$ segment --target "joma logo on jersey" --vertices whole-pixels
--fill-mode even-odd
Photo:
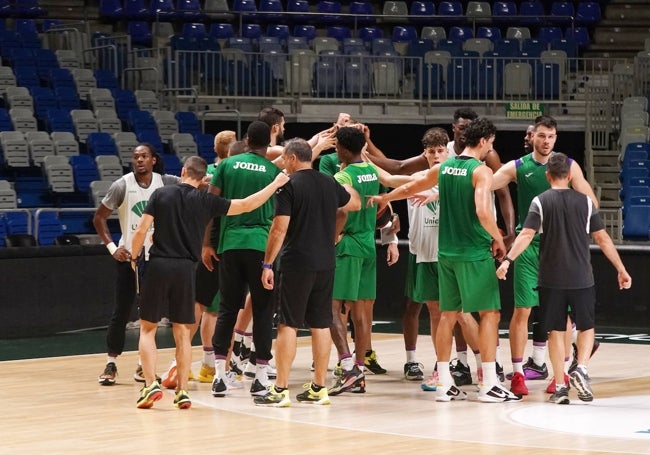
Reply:
[[[467,169],[459,168],[447,167],[445,168],[444,168],[442,173],[445,174],[461,176],[466,176],[467,174]]]
[[[363,174],[357,176],[358,183],[371,182],[379,180],[376,174]]]
[[[236,162],[234,166],[233,165],[233,169],[243,169],[253,171],[262,172],[266,172],[266,169],[265,165],[261,165],[254,163],[240,162]]]

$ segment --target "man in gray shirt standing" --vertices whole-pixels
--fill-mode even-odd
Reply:
[[[570,376],[570,383],[577,390],[579,400],[589,402],[593,400],[593,393],[590,386],[587,365],[594,341],[595,309],[595,287],[589,248],[589,235],[595,241],[618,272],[618,284],[620,289],[630,289],[632,281],[610,237],[606,231],[597,209],[589,197],[570,188],[570,161],[564,153],[555,153],[549,159],[546,172],[551,188],[533,199],[522,230],[496,272],[499,279],[505,279],[509,266],[528,246],[536,233],[540,232],[540,262],[538,279],[541,322],[549,333],[549,354],[556,382],[556,391],[549,399],[550,403],[569,404],[568,388],[565,382],[563,365],[565,357],[569,355],[565,350],[564,341],[567,319],[570,311],[578,329],[578,367]]]

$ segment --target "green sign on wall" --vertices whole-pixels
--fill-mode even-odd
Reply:
[[[544,105],[540,103],[532,102],[511,102],[506,104],[506,118],[515,119],[534,119],[538,116],[543,115],[544,111]]]

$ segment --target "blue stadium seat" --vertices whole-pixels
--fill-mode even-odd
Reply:
[[[371,24],[376,22],[376,18],[372,16],[373,12],[372,4],[367,1],[354,1],[350,2],[349,9],[349,14],[356,15],[351,20],[355,25],[364,24]]]
[[[173,0],[151,0],[150,7],[150,16],[153,21],[176,21],[180,19],[179,15],[177,14],[175,4],[174,6]]]
[[[124,17],[130,20],[145,20],[149,19],[150,15],[149,11],[147,8],[144,0],[124,0],[124,6],[123,11]]]
[[[214,158],[214,136],[209,134],[197,133],[193,133],[193,137],[197,145],[197,150],[199,155],[206,159],[206,161],[211,162]]]
[[[30,89],[36,87],[40,87],[40,79],[38,75],[37,69],[33,67],[14,67],[14,73],[16,80],[16,84],[19,86],[26,87]]]
[[[163,161],[164,165],[164,173],[174,175],[180,176],[182,167],[182,164],[177,155],[171,154],[162,153],[160,155]]]
[[[287,41],[286,40],[290,35],[289,26],[284,24],[270,24],[267,26],[266,37],[276,37],[283,41]]]
[[[539,57],[541,54],[541,52],[548,49],[547,43],[540,41],[536,39],[524,39],[522,43],[521,50],[526,53],[533,57]]]
[[[319,97],[330,98],[342,96],[342,89],[343,73],[340,65],[337,65],[336,60],[325,60],[321,59],[316,64],[314,71],[314,77],[316,92]]]
[[[453,26],[449,28],[448,37],[449,40],[456,41],[462,43],[468,39],[474,38],[474,36],[472,28],[468,26]]]
[[[202,11],[201,5],[199,0],[177,0],[176,9],[178,15],[180,19],[189,22],[196,22],[203,21],[205,17]]]
[[[519,23],[526,26],[537,25],[541,24],[543,22],[545,14],[544,4],[539,0],[528,0],[520,3],[519,8],[519,15],[523,17],[519,21]]]
[[[241,33],[241,37],[256,41],[262,36],[262,29],[260,24],[242,24]]]
[[[438,5],[438,15],[441,16],[441,22],[449,24],[459,23],[464,20],[464,16],[462,3],[453,0],[451,1],[441,1]]]
[[[13,125],[11,121],[11,119],[6,108],[0,108],[0,132],[3,131],[13,131]]]
[[[601,14],[600,3],[593,1],[582,1],[577,4],[575,20],[576,24],[580,25],[589,26],[593,26],[600,22],[601,18]]]
[[[206,25],[202,23],[190,22],[188,23],[184,23],[182,29],[182,33],[181,33],[184,37],[197,38],[202,38],[207,36]]]
[[[152,35],[150,27],[149,22],[145,21],[129,21],[127,25],[127,33],[130,35],[132,44],[147,47],[152,47]]]
[[[257,6],[254,0],[234,0],[232,10],[233,12],[238,13],[237,18],[241,17],[242,21],[251,21],[256,19]]]
[[[309,41],[313,40],[316,36],[316,27],[312,25],[297,25],[294,27],[293,34],[294,37],[302,37]]]
[[[503,24],[508,23],[508,24],[516,22],[516,19],[512,16],[517,16],[518,13],[516,3],[512,1],[495,1],[492,7],[492,12],[493,20],[495,24]]]
[[[202,133],[200,122],[193,112],[185,111],[180,111],[175,113],[175,117],[178,122],[179,129],[179,133],[188,133],[194,135]]]
[[[35,20],[30,18],[31,19],[14,19],[14,30],[20,34],[25,33],[38,33],[38,32]]]
[[[99,174],[94,159],[88,155],[77,155],[69,157],[70,165],[72,166],[73,176],[76,191],[86,193],[90,190],[90,181],[99,180]]]
[[[38,219],[38,236],[37,241],[40,246],[54,245],[56,237],[57,237],[63,234],[63,225],[56,212],[40,212]]]
[[[589,31],[587,27],[567,27],[564,33],[565,39],[573,39],[577,45],[579,49],[586,48],[591,42]]]
[[[392,30],[392,42],[410,42],[414,41],[418,39],[418,35],[415,26],[394,26]]]
[[[209,36],[220,39],[227,39],[235,36],[234,31],[232,24],[226,23],[213,23],[210,27],[209,32]]]
[[[317,12],[321,14],[319,17],[319,22],[321,21],[325,23],[338,23],[342,22],[342,16],[340,15],[342,11],[341,3],[338,1],[326,1],[322,0],[317,3]]]
[[[20,0],[15,2],[13,10],[15,17],[30,18],[34,18],[42,16],[48,12],[42,7],[38,5],[38,0]]]
[[[114,20],[120,20],[126,17],[125,15],[121,0],[100,0],[99,5],[99,16],[102,18]]]
[[[358,33],[358,37],[365,42],[370,42],[376,38],[382,38],[383,34],[380,27],[373,27],[367,26],[369,27],[363,27],[359,29]]]
[[[361,96],[364,97],[368,96],[370,92],[370,79],[369,66],[365,63],[366,61],[361,62],[357,60],[355,61],[349,61],[345,66],[344,74],[345,86],[344,92],[345,96],[353,98]]]
[[[59,109],[65,109],[69,110],[81,108],[81,102],[77,92],[76,87],[64,86],[54,87],[54,92],[58,101]]]
[[[499,27],[487,26],[479,26],[476,33],[476,38],[483,38],[488,39],[493,42],[495,42],[501,38],[501,33]]]
[[[551,22],[558,25],[566,25],[571,23],[575,15],[575,9],[573,3],[569,1],[559,0],[557,1],[553,1],[550,8]]]
[[[88,153],[93,157],[101,155],[117,155],[117,150],[111,134],[104,132],[93,132],[88,134],[86,142]]]
[[[97,87],[100,88],[114,89],[119,88],[119,83],[113,72],[114,71],[98,69],[94,71],[95,78],[97,82]]]
[[[352,38],[352,33],[350,28],[346,26],[328,26],[327,29],[327,36],[336,39],[340,42],[348,38]]]
[[[157,131],[144,130],[135,132],[138,141],[150,144],[162,155],[167,152],[165,145]]]
[[[631,205],[626,206],[626,213],[623,222],[623,227],[622,231],[624,239],[642,239],[647,240],[650,236],[650,205]]]
[[[48,132],[69,132],[74,134],[75,131],[69,109],[51,109],[47,111],[45,121],[46,128]]]
[[[642,160],[647,160],[650,155],[650,143],[638,142],[634,143],[629,143],[626,147],[623,160],[623,168],[629,167],[629,164],[632,162]]]
[[[118,89],[120,88],[111,90],[115,103],[115,106],[118,117],[123,123],[127,122],[129,117],[129,113],[134,110],[138,110],[137,101],[133,92],[129,90],[125,89]]]
[[[534,92],[538,99],[542,99],[546,100],[559,98],[560,87],[559,64],[551,63],[541,63],[537,62],[535,66],[534,77]]]
[[[284,17],[284,11],[282,3],[280,0],[260,0],[259,5],[259,11],[265,14],[258,14],[261,21],[268,22],[275,22],[282,21]]]
[[[427,99],[437,99],[441,96],[441,92],[443,76],[443,70],[442,65],[435,63],[427,63],[423,65],[422,71],[415,72],[416,76],[414,95],[417,98],[421,97]],[[421,92],[420,89],[420,83],[421,85]]]
[[[311,18],[308,14],[304,14],[310,12],[309,2],[306,0],[288,0],[286,9],[288,14],[286,15],[289,22],[296,24],[309,21]]]
[[[549,44],[553,41],[559,39],[564,39],[561,27],[555,26],[547,26],[545,27],[540,27],[536,38],[541,42]]]
[[[413,1],[410,6],[409,15],[414,16],[411,20],[417,23],[427,23],[431,21],[431,16],[436,15],[435,7],[434,3],[430,1]]]
[[[53,91],[49,88],[36,86],[31,88],[30,92],[34,101],[34,111],[35,115],[39,121],[43,121],[46,119],[48,110],[58,108],[58,101]]]

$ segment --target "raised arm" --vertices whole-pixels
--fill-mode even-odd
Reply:
[[[492,187],[493,191],[506,187],[509,183],[517,181],[516,174],[516,168],[515,161],[510,161],[502,166],[494,173]]]
[[[365,124],[363,130],[366,141],[368,154],[372,157],[372,161],[378,166],[384,169],[391,174],[408,175],[418,171],[426,170],[429,166],[427,161],[423,154],[418,155],[404,160],[399,160],[388,158],[372,141],[370,137],[370,130]]]

